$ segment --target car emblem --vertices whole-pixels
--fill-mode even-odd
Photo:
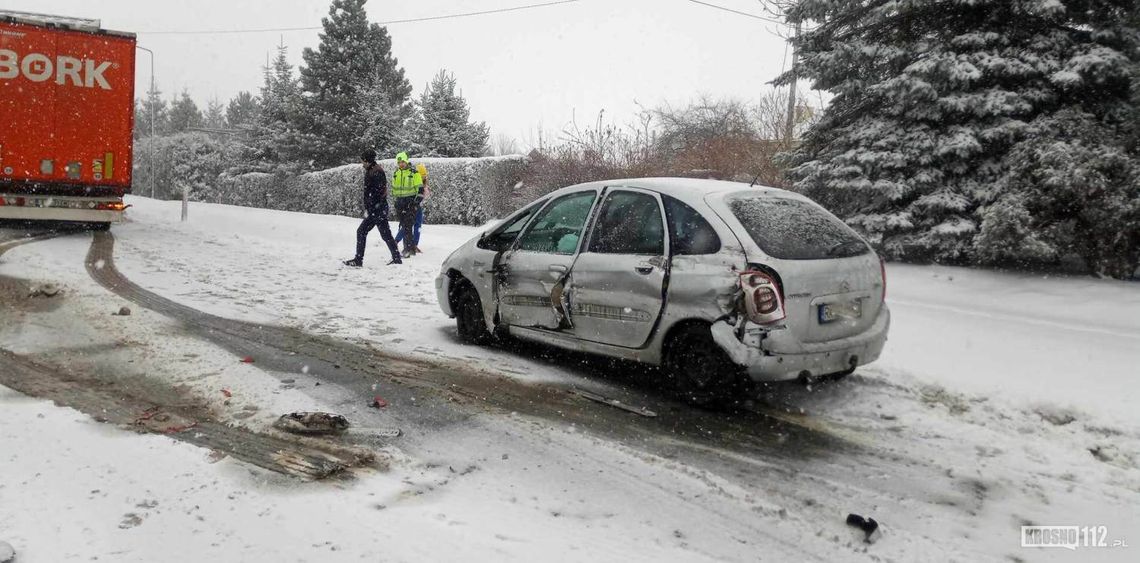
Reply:
[[[840,283],[840,290],[843,292],[847,292],[851,290],[850,283],[846,280],[845,280]]]

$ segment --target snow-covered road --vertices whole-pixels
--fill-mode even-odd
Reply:
[[[916,266],[890,266],[888,298],[895,318],[884,358],[843,382],[810,389],[777,385],[751,411],[727,414],[705,413],[676,404],[637,371],[523,346],[522,351],[462,346],[434,302],[433,279],[444,256],[478,230],[452,226],[426,226],[422,254],[400,268],[384,266],[375,240],[365,269],[349,271],[337,264],[351,252],[355,220],[195,204],[188,223],[177,223],[178,205],[132,197],[131,222],[115,228],[117,268],[135,283],[179,304],[227,318],[286,325],[304,333],[463,368],[454,384],[485,391],[478,378],[503,378],[502,394],[527,400],[488,400],[484,409],[459,408],[454,418],[389,444],[395,460],[390,471],[333,487],[298,487],[228,463],[216,464],[162,437],[126,437],[32,399],[0,394],[0,540],[21,544],[32,562],[122,551],[118,560],[177,559],[162,549],[175,537],[182,552],[243,560],[421,558],[461,552],[475,558],[751,560],[760,557],[830,560],[1133,560],[1132,550],[1039,551],[1019,548],[1019,527],[1025,524],[1106,525],[1110,536],[1140,543],[1140,415],[1134,407],[1140,393],[1140,290],[1136,284]],[[310,387],[328,375],[312,368],[294,373],[238,363],[228,351],[164,316],[141,310],[126,323],[106,319],[121,301],[93,283],[82,267],[92,237],[79,234],[11,249],[0,261],[0,276],[64,283],[69,293],[57,310],[24,310],[0,327],[0,347],[44,361],[91,367],[115,363],[218,401],[217,388],[233,389],[261,410],[233,422],[264,426],[276,412],[321,404],[361,421],[362,430],[391,422],[361,406],[369,381]],[[658,419],[642,419],[604,406],[569,402],[546,389],[587,388],[657,409]],[[885,525],[885,539],[868,548],[842,522],[848,511],[873,515]],[[115,464],[115,458],[155,459],[159,467],[184,467],[175,487],[165,483],[173,468],[158,475]],[[130,344],[124,350],[85,362],[74,354],[105,338]],[[296,533],[277,543],[268,540],[265,518]],[[30,434],[63,441],[58,448],[31,448]],[[36,470],[62,464],[87,466],[80,474]],[[125,513],[163,515],[120,528]],[[391,412],[418,408],[400,394]],[[57,516],[65,505],[85,516]],[[61,527],[78,531],[52,543]],[[53,486],[64,478],[78,482],[70,489]],[[86,486],[112,494],[75,493]],[[163,509],[133,509],[155,500]],[[240,402],[218,410],[241,413]]]

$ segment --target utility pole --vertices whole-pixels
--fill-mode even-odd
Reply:
[[[785,143],[789,149],[792,144],[795,125],[795,117],[797,86],[797,70],[798,70],[796,49],[801,29],[801,22],[796,20],[794,31],[794,36],[792,42],[792,59],[791,78],[789,84],[789,90],[786,129],[785,130]]]
[[[150,162],[151,198],[155,198],[155,188],[156,180],[155,176],[154,149],[155,123],[156,120],[154,102],[150,101],[150,134],[151,140],[150,144],[151,148]],[[146,52],[150,55],[150,91],[147,98],[154,96],[156,91],[155,86],[154,59],[154,52],[147,48],[136,45],[137,48]]]

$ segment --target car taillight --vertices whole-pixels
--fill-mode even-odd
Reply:
[[[882,293],[881,295],[882,301],[886,302],[885,301],[887,290],[887,278],[885,266],[885,259],[880,256],[880,262],[882,285]]]
[[[763,272],[755,271],[748,271],[741,274],[741,286],[744,293],[744,301],[745,313],[750,321],[759,324],[767,324],[784,319],[786,315],[784,309],[779,286],[771,276]]]

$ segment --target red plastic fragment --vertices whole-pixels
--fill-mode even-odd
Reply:
[[[382,408],[388,406],[387,401],[377,394],[370,405],[373,408]]]
[[[241,362],[244,363],[251,364],[249,363],[254,363],[254,359],[250,356],[245,356],[247,357],[242,358]]]
[[[170,434],[179,433],[188,430],[197,426],[198,424],[197,422],[193,422],[187,425],[171,426],[166,428],[163,432],[166,434]]]
[[[223,388],[221,391],[224,396],[228,398],[232,397],[232,394],[230,390],[226,389]]]

